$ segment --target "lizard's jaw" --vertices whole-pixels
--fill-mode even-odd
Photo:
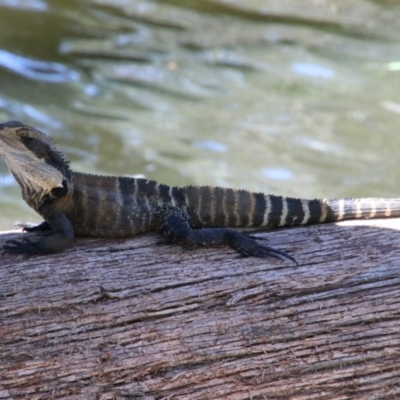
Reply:
[[[4,159],[9,169],[24,191],[28,192],[40,192],[43,194],[49,193],[53,189],[63,187],[63,181],[65,177],[62,172],[50,163],[46,161],[45,154],[42,156],[29,149],[17,135],[5,124],[0,124],[3,128],[0,131],[0,154]]]
[[[59,187],[63,187],[63,182],[64,176],[59,170],[47,163],[44,159],[40,159],[30,152],[20,150],[15,145],[9,138],[5,138],[0,136],[0,153],[3,157],[8,167],[22,188],[28,190],[49,192],[53,189]]]

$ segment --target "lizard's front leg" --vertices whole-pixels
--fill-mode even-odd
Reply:
[[[25,232],[43,232],[48,231],[52,229],[48,222],[47,221],[43,221],[43,222],[39,224],[31,223],[17,223],[15,224],[15,228],[21,228]]]
[[[41,214],[45,217],[46,221],[38,226],[40,230],[45,231],[39,236],[34,238],[26,237],[26,236],[21,239],[10,240],[2,247],[6,253],[13,253],[29,255],[51,253],[55,253],[64,250],[71,245],[74,239],[74,234],[72,226],[65,214],[61,213],[54,213],[49,211],[48,213],[44,212]],[[30,229],[24,228],[24,230],[32,231]]]

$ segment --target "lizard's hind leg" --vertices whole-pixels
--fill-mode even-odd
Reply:
[[[265,257],[273,257],[281,260],[287,258],[298,264],[294,258],[283,251],[258,243],[255,238],[229,228],[210,228],[192,229],[189,223],[179,211],[171,210],[165,214],[160,213],[155,224],[155,230],[167,238],[170,242],[175,243],[190,249],[203,246],[228,245],[244,256]]]

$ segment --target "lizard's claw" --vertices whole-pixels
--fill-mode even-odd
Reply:
[[[239,252],[244,256],[247,257],[251,256],[256,257],[272,257],[278,259],[282,261],[286,258],[292,260],[297,266],[298,264],[295,258],[283,251],[272,247],[263,245],[257,242],[258,238],[248,235],[242,233],[236,232],[231,241],[230,246]]]
[[[22,228],[23,232],[44,232],[50,230],[51,230],[51,226],[45,221],[39,224],[31,223],[23,223],[19,222],[14,225],[14,228]]]
[[[29,256],[35,254],[40,253],[40,251],[36,245],[32,240],[27,237],[23,237],[23,238],[19,240],[11,239],[13,240],[8,240],[3,247],[4,252],[2,253],[21,254],[25,254],[23,255]]]

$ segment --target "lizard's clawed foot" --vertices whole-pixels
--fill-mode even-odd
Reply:
[[[239,232],[235,232],[230,242],[230,246],[239,252],[244,256],[247,257],[251,256],[256,257],[272,257],[278,259],[282,261],[286,258],[292,260],[297,266],[298,264],[295,258],[283,251],[272,247],[263,245],[256,241],[264,238],[259,238],[249,235],[244,234]]]
[[[23,223],[19,222],[14,225],[14,228],[22,228],[23,232],[44,232],[50,230],[51,230],[51,226],[46,222],[45,221],[39,224],[31,223]]]
[[[7,241],[3,247],[3,253],[18,254],[23,254],[26,256],[37,254],[42,252],[40,250],[32,240],[27,237],[23,237],[22,239],[18,240],[13,239]]]

